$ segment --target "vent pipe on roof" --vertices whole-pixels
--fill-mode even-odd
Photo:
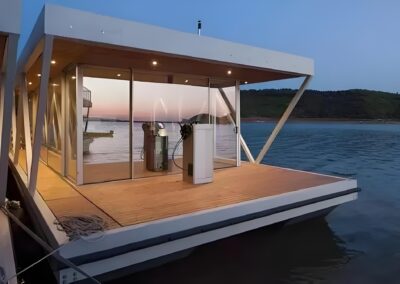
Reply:
[[[198,20],[197,26],[198,30],[198,34],[200,37],[201,33],[202,24],[201,20]]]

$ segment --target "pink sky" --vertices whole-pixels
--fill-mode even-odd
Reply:
[[[189,118],[201,113],[208,113],[208,88],[188,85],[180,85],[160,83],[152,83],[136,81],[134,83],[133,102],[134,120],[178,121]],[[92,92],[92,98],[93,106],[90,111],[90,116],[117,119],[129,119],[129,82],[122,80],[83,77],[83,85]],[[216,112],[216,116],[224,116],[228,111],[219,95],[218,89],[211,89],[211,103],[210,105],[212,112]],[[232,103],[234,103],[234,87],[224,89]]]

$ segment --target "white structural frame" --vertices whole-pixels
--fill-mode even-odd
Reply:
[[[260,164],[263,159],[272,145],[281,130],[295,107],[305,91],[310,82],[312,78],[312,76],[308,75],[304,80],[302,84],[297,92],[290,102],[287,108],[280,119],[269,137],[258,155],[256,161],[255,159],[255,163]]]
[[[305,82],[290,104],[260,153],[255,160],[240,131],[240,82],[237,81],[235,91],[235,104],[236,112],[230,104],[226,104],[231,112],[231,118],[237,130],[237,153],[236,166],[240,165],[241,147],[249,161],[259,163],[266,153],[298,101],[314,72],[313,60],[302,57],[244,45],[207,37],[199,37],[194,35],[128,21],[103,16],[53,5],[46,5],[43,10],[20,58],[18,69],[25,73],[42,53],[42,72],[32,151],[32,154],[27,151],[28,185],[31,192],[35,191],[42,136],[41,130],[46,122],[46,118],[44,114],[47,97],[47,89],[53,40],[60,37],[66,39],[70,38],[76,41],[89,42],[96,42],[107,46],[112,45],[125,49],[130,48],[137,50],[156,52],[203,61],[218,62],[231,66],[240,66],[257,70],[285,74],[289,77],[297,77],[306,76]],[[83,135],[77,130],[77,159],[76,185],[83,185]],[[81,117],[82,111],[81,91],[82,87],[82,71],[80,66],[76,66],[76,109],[77,117]],[[61,154],[62,164],[61,174],[67,176],[67,160],[65,148],[67,143],[65,137],[60,137],[64,147]],[[65,111],[66,103],[63,107],[62,124],[65,128],[67,115]],[[15,149],[14,163],[18,161],[18,149]],[[77,129],[81,129],[82,121],[77,119]],[[29,125],[29,117],[24,117],[24,124]],[[181,44],[177,45],[171,38],[177,39]],[[19,127],[18,117],[14,124]],[[26,130],[25,136],[29,141],[28,134]],[[151,39],[146,35],[153,34]],[[65,81],[63,88],[65,96]],[[134,92],[132,87],[130,92]],[[228,102],[225,97],[224,102]]]
[[[35,129],[33,135],[32,160],[30,166],[28,163],[27,167],[30,168],[30,172],[31,174],[28,180],[28,190],[32,193],[36,190],[37,176],[38,172],[40,151],[42,145],[43,135],[42,131],[43,129],[46,112],[47,99],[48,93],[48,88],[50,68],[51,62],[53,42],[53,36],[46,35],[44,39],[44,47],[42,55],[41,73],[38,104],[36,118]]]
[[[17,52],[20,29],[21,1],[17,0],[10,1],[8,0],[0,0],[0,36],[6,36],[4,54],[0,53],[2,60],[2,64],[0,67],[0,131],[1,135],[0,142],[0,206],[4,206],[7,189],[8,165],[11,136],[11,131],[13,132],[12,141],[12,147],[15,148],[16,120],[14,104],[14,91],[17,68]],[[2,274],[0,278],[8,279],[16,273],[11,235],[10,223],[7,216],[0,210],[0,266],[2,269]],[[15,277],[6,282],[10,284],[17,284],[17,278]]]
[[[7,180],[8,166],[9,151],[11,135],[13,100],[14,87],[16,71],[16,67],[17,47],[19,38],[19,34],[8,34],[6,44],[5,53],[3,59],[3,66],[1,66],[1,71],[0,82],[1,86],[0,105],[1,138],[0,145],[0,205],[3,205],[5,200]]]
[[[20,24],[21,4],[19,0],[12,1],[4,0],[0,0],[0,35],[6,36],[6,44],[4,54],[0,54],[3,63],[0,67],[0,129],[1,133],[0,146],[0,205],[3,205],[5,201],[7,182],[8,164],[13,114],[13,98],[15,83],[15,78],[17,70],[17,52],[20,28]]]
[[[235,110],[231,105],[230,119],[237,128],[237,160],[235,164],[240,165],[240,144],[251,163],[260,162],[286,122],[290,114],[304,92],[314,72],[313,61],[305,58],[205,37],[200,37],[170,30],[92,14],[58,6],[48,5],[44,9],[20,58],[18,70],[21,77],[19,91],[20,97],[18,111],[14,123],[19,136],[25,136],[25,141],[29,141],[31,133],[30,124],[35,125],[32,150],[27,150],[28,170],[29,174],[25,176],[16,164],[17,178],[20,184],[24,183],[28,189],[22,188],[24,195],[35,208],[32,212],[38,220],[38,224],[55,246],[64,244],[68,241],[65,233],[57,231],[54,221],[56,218],[36,189],[37,177],[42,139],[42,129],[46,122],[46,109],[51,59],[54,39],[73,40],[77,45],[81,43],[104,47],[136,52],[141,51],[175,58],[188,59],[192,62],[205,62],[225,67],[249,69],[264,78],[275,78],[272,73],[282,79],[290,77],[306,77],[301,87],[294,97],[255,161],[240,132],[240,82],[236,80],[235,93]],[[250,218],[236,223],[227,223],[223,226],[136,250],[124,251],[119,254],[83,262],[80,267],[93,276],[136,264],[188,248],[306,214],[339,205],[357,198],[357,181],[348,179],[339,179],[339,181],[286,193],[172,217],[106,231],[102,237],[92,242],[81,239],[67,244],[59,250],[60,255],[68,258],[83,257],[87,254],[104,252],[128,245],[210,225],[245,216]],[[70,87],[75,88],[76,126],[76,185],[83,184],[83,156],[82,109],[83,67],[86,63],[82,55],[82,62],[67,62],[72,65],[62,66],[65,71],[75,64],[83,64],[73,66],[73,70],[76,81],[72,85],[68,80],[68,76],[62,79],[62,133],[62,168],[61,173],[68,177],[68,160],[67,154],[69,126]],[[42,61],[37,113],[33,114],[31,122],[29,117],[26,77],[26,73],[41,55]],[[69,283],[77,280],[81,276],[71,269],[59,270],[59,281]],[[134,73],[131,65],[130,96],[132,109],[134,101]],[[272,209],[277,210],[252,220],[249,216],[253,214]],[[14,164],[18,163],[19,149],[15,149]],[[23,134],[22,130],[23,123],[27,125]],[[232,76],[232,80],[243,79]],[[134,110],[130,109],[131,119]]]
[[[83,90],[83,69],[79,66],[75,66],[76,74],[76,130],[76,135],[77,139],[76,144],[76,161],[77,165],[76,166],[77,171],[76,174],[76,185],[82,185],[84,180],[83,173],[84,175],[83,162],[83,132],[81,131],[83,128],[83,123],[82,119],[83,115],[82,113],[83,105],[83,100],[82,96]]]

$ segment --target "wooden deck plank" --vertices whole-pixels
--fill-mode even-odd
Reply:
[[[81,195],[70,185],[65,181],[56,173],[42,163],[40,163],[39,166],[37,186],[38,190],[42,197],[45,201],[50,200],[66,198],[76,197]]]
[[[78,187],[78,191],[89,199],[121,224],[125,226],[194,212],[280,194],[311,187],[335,182],[342,179],[297,171],[295,171],[262,165],[254,165],[246,164],[238,168],[232,168],[216,171],[213,183],[201,185],[194,185],[182,182],[182,175],[163,176],[136,180],[113,182]]]
[[[118,223],[117,223],[109,216],[101,211],[98,208],[83,197],[79,195],[80,196],[58,199],[50,200],[46,201],[46,203],[55,216],[75,216],[79,215],[79,216],[83,215],[85,216],[96,215],[102,218],[107,224],[107,228],[111,229],[120,227]]]
[[[58,174],[40,161],[39,165],[37,189],[49,208],[56,217],[79,215],[96,215],[104,219],[107,223],[108,229],[111,229],[121,227],[115,220],[82,195]]]
[[[182,175],[167,175],[148,178],[100,183],[81,186],[74,188],[55,172],[41,163],[39,168],[38,189],[43,198],[56,217],[63,216],[93,214],[103,217],[110,224],[110,228],[114,228],[136,224],[195,212],[285,193],[297,190],[335,182],[342,179],[338,178],[297,171],[263,165],[244,164],[240,167],[234,167],[215,171],[214,183],[199,185],[193,185],[182,181]]]

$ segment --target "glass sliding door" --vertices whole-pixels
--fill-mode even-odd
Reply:
[[[236,124],[236,82],[232,80],[216,79],[210,79],[210,95],[211,101],[210,105],[214,129],[214,169],[237,166],[238,154],[237,156],[238,138],[238,128]]]
[[[82,129],[78,129],[83,133],[82,149],[83,153],[83,183],[92,183],[115,180],[127,179],[131,178],[131,172],[130,131],[130,84],[131,74],[130,70],[106,69],[94,67],[84,67],[82,70],[83,75],[82,82],[82,117],[80,117],[82,124]]]
[[[196,122],[201,123],[209,123],[209,106],[208,89],[209,81],[207,77],[194,76],[178,74],[158,73],[144,72],[134,71],[134,77],[133,110],[134,116],[133,139],[133,167],[134,177],[137,178],[161,175],[178,173],[182,172],[182,164],[183,150],[181,140],[180,127],[180,123]]]
[[[62,153],[62,138],[61,131],[63,130],[61,113],[62,115],[62,108],[61,77],[51,81],[49,85],[48,92],[46,122],[45,126],[47,130],[47,139],[46,143],[47,149],[47,164],[59,173],[61,173],[62,165],[62,161],[61,157]]]
[[[66,176],[73,181],[76,182],[77,172],[77,123],[76,100],[76,71],[74,67],[72,70],[66,73],[65,82],[66,101],[65,134],[66,138],[65,153],[65,158]]]

